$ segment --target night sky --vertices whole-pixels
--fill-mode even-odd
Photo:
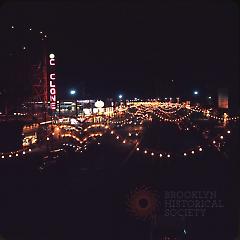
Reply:
[[[0,27],[2,32],[0,42],[2,53],[12,49],[14,44],[25,45],[22,36],[13,38],[10,34],[12,25],[24,32],[30,25],[34,30],[38,29],[48,33],[48,41],[49,51],[55,53],[57,60],[57,77],[59,97],[67,99],[70,88],[76,88],[78,93],[93,98],[116,97],[120,92],[126,97],[170,96],[170,94],[182,96],[191,96],[194,89],[198,89],[204,94],[214,94],[217,88],[231,84],[236,88],[238,80],[238,7],[232,2],[215,4],[211,3],[176,2],[172,1],[159,5],[130,4],[125,2],[113,4],[100,2],[98,3],[81,4],[64,2],[58,3],[7,3],[2,5],[0,9]],[[4,54],[1,54],[1,64],[6,63]],[[1,81],[3,87],[6,78],[3,73]]]

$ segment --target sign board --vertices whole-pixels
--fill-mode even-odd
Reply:
[[[55,64],[55,56],[54,54],[50,54],[49,57],[49,85],[50,107],[51,110],[56,110],[56,81]]]
[[[95,107],[98,108],[103,108],[104,106],[104,102],[100,100],[101,101],[96,101],[95,103]]]
[[[218,92],[218,108],[224,109],[228,109],[228,90],[225,88],[221,89],[219,89]]]

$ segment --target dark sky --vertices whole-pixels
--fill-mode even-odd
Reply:
[[[182,95],[191,95],[194,88],[201,90],[205,93],[212,92],[219,86],[230,84],[236,86],[238,79],[238,7],[232,2],[215,4],[211,3],[194,3],[190,1],[184,3],[180,1],[176,2],[172,1],[160,5],[132,4],[124,3],[112,4],[99,1],[99,3],[83,4],[64,2],[59,3],[35,2],[7,3],[0,8],[0,26],[7,42],[0,38],[1,48],[11,49],[12,41],[21,45],[23,41],[21,37],[9,37],[9,33],[13,24],[23,32],[31,25],[34,30],[39,29],[47,32],[49,37],[48,44],[50,51],[54,52],[57,58],[58,90],[62,97],[67,98],[69,88],[75,88],[79,90],[84,85],[87,94],[92,97],[114,97],[120,92],[129,97],[154,96],[158,95],[165,96],[171,93]]]

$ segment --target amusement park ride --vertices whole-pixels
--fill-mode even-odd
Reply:
[[[47,39],[43,38],[43,45],[42,43],[43,49],[42,54],[39,65],[33,65],[33,70],[32,87],[33,89],[32,94],[33,92],[32,101],[34,107],[37,103],[40,104],[42,112],[46,118],[43,119],[48,120],[54,117],[54,113],[56,109],[56,82],[55,84],[56,79],[55,66],[56,65],[55,60],[55,55],[52,53],[48,53],[47,47],[46,40]]]
[[[11,64],[10,72],[14,73],[10,75],[8,81],[18,82],[22,89],[27,89],[27,91],[21,91],[17,93],[21,96],[17,101],[14,97],[11,101],[7,100],[5,104],[5,113],[1,113],[1,121],[6,117],[7,121],[20,118],[31,119],[36,121],[49,120],[53,117],[56,109],[56,90],[55,55],[49,52],[47,40],[48,40],[48,35],[42,31],[38,31],[31,27],[27,28],[23,28],[16,26],[11,26],[10,33],[10,38],[16,39],[18,35],[21,43],[16,44],[13,40],[15,44],[9,48],[11,49],[9,55],[13,61],[8,62]],[[10,98],[9,93],[5,93],[8,94],[7,99]],[[16,92],[15,88],[12,92]],[[23,47],[19,47],[20,44]]]

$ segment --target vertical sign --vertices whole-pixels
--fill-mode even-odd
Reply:
[[[218,107],[222,109],[228,109],[228,90],[224,88],[222,89],[218,89]]]
[[[50,54],[49,57],[49,85],[50,101],[50,109],[52,110],[56,110],[56,82],[55,65],[55,56],[54,54]]]

